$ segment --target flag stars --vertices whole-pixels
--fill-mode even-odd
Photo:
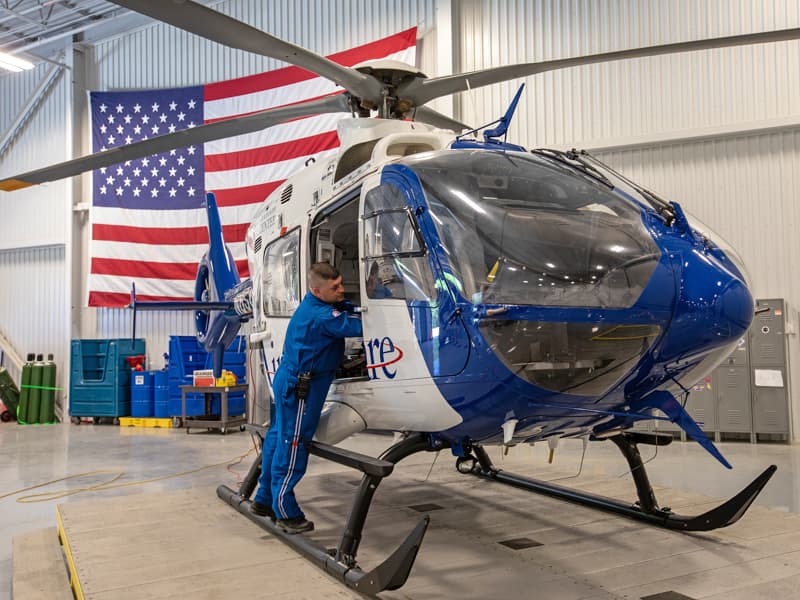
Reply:
[[[179,166],[182,166],[186,160],[185,157],[181,156],[180,155],[177,159]]]
[[[187,172],[189,176],[193,176],[195,172],[195,168],[190,166],[187,170]]]
[[[105,113],[107,110],[108,106],[103,103],[99,107],[99,109],[101,113]]]
[[[163,113],[159,115],[159,122],[164,123],[167,121],[167,115]]]
[[[115,178],[112,176],[108,176],[106,179],[106,183],[109,185],[113,185]]]
[[[157,125],[153,125],[155,126],[151,127],[151,132],[154,134],[158,134],[159,132],[159,126]]]
[[[150,117],[146,114],[141,117],[141,119],[142,123],[147,124],[149,123]]]
[[[188,196],[193,197],[195,196],[195,189],[194,187],[190,187],[187,191]]]
[[[107,167],[101,167],[100,170],[101,174],[105,174],[107,170]]]
[[[185,120],[186,114],[182,112],[179,112],[177,116],[179,122],[181,122]]]
[[[187,149],[189,155],[194,155],[195,153],[196,147],[194,146],[189,146]]]
[[[175,156],[177,151],[175,149],[171,149],[169,153],[171,157],[172,156]]]
[[[159,158],[159,165],[163,167],[166,166],[167,160],[166,158],[162,156],[162,157]]]
[[[113,124],[115,122],[115,118],[113,114],[110,114],[108,117],[108,122]]]
[[[114,108],[116,108],[116,112],[121,114],[122,113],[124,109],[123,105],[119,104]]]
[[[179,187],[183,187],[186,180],[181,177],[177,179],[177,184]]]
[[[148,178],[144,177],[140,182],[141,187],[148,187],[149,183],[149,182]]]
[[[117,187],[115,191],[117,196],[121,196],[123,193],[123,188],[121,187]]]
[[[126,114],[123,119],[124,119],[125,124],[130,124],[132,121],[132,117],[130,114]]]
[[[175,188],[170,188],[169,190],[169,194],[170,198],[172,198],[176,197],[177,191]]]
[[[156,188],[152,188],[151,191],[151,196],[152,198],[156,198],[158,195],[158,189]]]
[[[162,177],[158,182],[160,187],[166,187],[167,180]]]
[[[160,106],[156,101],[152,106],[152,112],[158,112]]]
[[[177,103],[173,101],[169,103],[169,110],[171,111],[175,111],[177,107]]]
[[[168,129],[169,133],[173,133],[176,131],[176,127],[174,124],[170,124],[168,127]]]
[[[125,139],[125,143],[128,144],[132,143],[133,139],[131,136],[126,136]]]
[[[137,177],[140,175],[141,171],[138,167],[135,167],[133,170],[133,174],[136,178]]]
[[[99,189],[101,194],[105,195],[107,192],[107,188],[105,185],[101,185]]]
[[[157,176],[159,172],[157,168],[152,168],[151,171],[150,170],[152,176],[155,177]]]
[[[150,162],[148,157],[146,157],[141,160],[141,162],[142,166],[147,167],[149,166],[149,162]]]
[[[105,124],[102,124],[99,129],[101,134],[105,134],[107,132],[107,128]]]
[[[107,139],[109,145],[113,145],[115,142],[115,138],[113,135],[109,135]]]
[[[124,128],[122,125],[118,125],[116,129],[118,134],[122,134],[124,130]]]
[[[175,177],[177,170],[173,167],[169,169],[169,174],[171,177]]]
[[[133,189],[133,196],[135,197],[139,197],[141,193],[141,191],[138,187]]]
[[[136,125],[133,130],[136,135],[139,135],[141,132],[141,127],[138,125]]]
[[[194,128],[196,126],[194,122],[193,121],[189,123],[187,127],[190,128]]]
[[[193,99],[188,102],[188,108],[190,109],[194,109],[196,104],[196,101]]]
[[[130,178],[126,177],[123,181],[125,187],[130,187],[131,182]]]
[[[124,172],[124,171],[123,167],[117,167],[116,172],[118,176],[122,176]]]

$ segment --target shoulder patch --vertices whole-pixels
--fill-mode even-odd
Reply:
[[[342,313],[336,309],[333,309],[332,312],[332,316],[335,318],[339,317]]]

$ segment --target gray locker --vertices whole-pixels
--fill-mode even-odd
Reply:
[[[713,376],[718,414],[718,431],[725,433],[750,433],[752,429],[750,375],[748,367],[736,366],[721,366],[716,368]]]
[[[708,375],[700,382],[690,388],[690,393],[686,405],[686,410],[699,425],[708,434],[718,431],[716,401],[714,390],[715,383],[713,375]]]
[[[783,299],[761,299],[756,301],[758,309],[768,309],[756,314],[749,331],[752,396],[753,427],[756,434],[776,434],[788,436],[790,432],[790,423],[787,375],[788,371],[785,326],[785,305]]]

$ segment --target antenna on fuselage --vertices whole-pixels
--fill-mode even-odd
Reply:
[[[485,143],[493,143],[497,144],[505,142],[508,129],[515,112],[525,84],[523,82],[520,86],[504,115],[499,119],[469,131],[456,137],[457,141],[466,136],[471,135],[490,126],[497,125],[494,129],[486,129],[483,133]]]

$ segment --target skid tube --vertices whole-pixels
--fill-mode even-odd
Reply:
[[[427,515],[421,519],[398,548],[370,572],[364,572],[358,566],[356,557],[363,529],[373,496],[381,480],[393,471],[395,463],[410,455],[421,451],[434,450],[427,435],[415,434],[393,445],[378,459],[340,448],[313,441],[309,446],[309,453],[359,470],[364,474],[353,502],[338,548],[332,550],[322,547],[305,535],[286,533],[268,518],[255,515],[250,512],[251,501],[250,497],[256,488],[261,471],[261,455],[260,451],[237,492],[222,484],[217,489],[217,496],[263,529],[273,534],[354,590],[370,596],[385,590],[399,589],[407,580],[430,521]],[[263,440],[266,429],[260,426],[246,425]]]
[[[671,437],[632,432],[619,434],[608,439],[615,443],[627,460],[637,490],[638,502],[631,504],[607,497],[505,472],[495,467],[483,447],[476,445],[471,446],[471,453],[459,458],[456,465],[459,471],[527,490],[625,516],[654,525],[682,531],[708,531],[731,525],[741,518],[778,468],[774,465],[770,466],[739,493],[720,505],[702,514],[694,516],[683,516],[672,512],[670,508],[659,507],[636,444],[666,445],[671,442]]]

